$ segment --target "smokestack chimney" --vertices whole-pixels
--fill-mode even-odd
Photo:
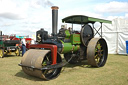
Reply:
[[[59,7],[55,6],[53,6],[51,7],[52,11],[52,34],[53,36],[57,35],[57,31],[58,19],[58,11]]]

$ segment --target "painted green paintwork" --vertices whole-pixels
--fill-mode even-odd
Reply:
[[[70,43],[65,43],[62,41],[61,41],[63,45],[62,52],[60,53],[64,54],[62,53],[74,52],[80,49],[80,45],[73,45]]]
[[[94,23],[96,22],[107,23],[111,24],[112,22],[109,20],[102,19],[90,17],[82,15],[71,15],[73,16],[69,16],[62,19],[63,24],[64,23],[68,23],[81,24]]]
[[[71,42],[71,44],[81,44],[80,38],[80,34],[72,34],[70,38]]]
[[[3,41],[0,41],[0,45],[4,44],[3,43]]]
[[[3,41],[0,41],[0,47],[4,47]]]
[[[14,45],[10,45],[12,44],[8,45],[4,44],[4,43],[1,39],[0,43],[0,47],[6,47],[4,48],[9,47],[16,46]]]
[[[65,35],[66,33],[65,41],[66,39],[70,41],[68,42],[66,42],[66,43],[62,41],[61,41],[63,45],[62,52],[61,53],[75,52],[76,51],[80,49],[80,45],[78,44],[81,44],[80,39],[80,34],[73,34],[71,35],[69,31],[70,30],[65,30]]]
[[[69,38],[70,37],[70,33],[69,30],[65,30],[66,38]]]

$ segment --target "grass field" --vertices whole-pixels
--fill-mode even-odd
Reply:
[[[109,55],[108,58],[107,62],[105,66],[100,68],[90,68],[86,66],[88,65],[80,65],[82,64],[76,65],[69,65],[69,64],[64,67],[59,77],[53,80],[48,81],[44,81],[38,78],[33,77],[28,75],[23,72],[20,66],[17,65],[20,63],[22,57],[10,56],[2,58],[0,58],[0,85],[128,85],[128,56],[122,55]]]

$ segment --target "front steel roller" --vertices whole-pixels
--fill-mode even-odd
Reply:
[[[105,65],[107,58],[108,54],[108,50],[106,41],[102,38],[92,38],[89,43],[87,49],[87,58],[89,65],[96,67],[101,67]]]
[[[29,75],[35,76],[46,80],[50,80],[55,78],[60,74],[62,67],[58,68],[51,69],[49,70],[50,69],[46,70],[38,70],[48,65],[51,65],[52,63],[51,51],[49,50],[32,49],[31,49],[27,51],[24,55],[21,61],[22,66],[23,64],[22,68],[25,73]],[[59,53],[57,53],[57,63],[63,62],[62,61],[61,57]],[[30,67],[39,68],[39,69],[28,68]]]

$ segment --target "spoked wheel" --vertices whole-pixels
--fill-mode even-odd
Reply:
[[[60,74],[62,66],[61,68],[52,69],[48,70],[43,70],[42,72],[45,77],[46,80],[54,79],[55,78]],[[49,52],[45,57],[42,63],[42,67],[44,67],[48,65],[52,65],[52,61],[51,52]],[[62,61],[60,55],[58,55],[60,54],[56,55],[60,57],[57,57],[57,63],[63,62]]]
[[[67,62],[71,64],[75,64],[79,62],[79,58],[80,58],[77,54],[67,53],[63,55],[65,56],[64,57]]]
[[[4,50],[0,48],[0,58],[3,58],[4,56]]]
[[[106,62],[108,53],[108,50],[106,41],[102,38],[92,38],[89,43],[87,49],[87,58],[88,62],[91,66],[100,67],[104,66]]]
[[[55,78],[58,77],[59,73],[60,74],[62,67],[52,69],[44,70],[38,70],[44,67],[48,65],[52,65],[52,61],[51,52],[50,50],[45,50],[35,49],[31,49],[26,52],[25,53],[23,56],[22,61],[21,59],[21,64],[24,65],[22,68],[25,73],[29,75],[35,76],[46,80],[50,80]],[[57,63],[61,63],[62,61],[61,57],[59,53],[57,53]],[[39,69],[35,69],[29,68],[28,67],[32,67],[39,68]],[[23,67],[25,66],[29,66],[27,67]]]
[[[20,49],[21,48],[17,47],[15,52],[16,56],[20,56]]]

